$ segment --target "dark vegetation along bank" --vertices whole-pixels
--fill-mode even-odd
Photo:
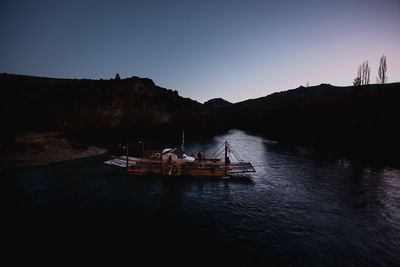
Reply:
[[[72,154],[78,149],[80,155],[88,154],[79,149],[92,147],[90,151],[99,151],[96,147],[111,148],[120,143],[144,138],[147,147],[180,144],[183,128],[185,132],[185,143],[191,142],[195,139],[214,135],[230,128],[238,128],[262,134],[271,139],[310,146],[319,149],[371,161],[379,160],[387,164],[397,164],[397,153],[400,147],[398,120],[400,116],[400,108],[398,104],[400,97],[400,83],[344,87],[337,87],[326,84],[310,87],[303,87],[233,104],[222,99],[214,99],[201,104],[188,98],[180,97],[177,91],[156,86],[152,80],[135,77],[124,79],[97,80],[79,79],[57,79],[5,74],[0,74],[1,111],[0,115],[4,126],[1,132],[0,159],[8,159],[17,152],[21,153],[30,149],[33,158],[37,150],[47,153],[50,149],[55,156],[66,147]],[[59,146],[59,150],[49,148],[48,143]],[[74,158],[69,154],[58,160]]]

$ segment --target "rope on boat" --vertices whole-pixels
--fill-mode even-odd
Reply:
[[[228,152],[232,157],[232,155],[239,161],[237,162],[244,163],[244,162],[240,157],[238,153],[229,145],[229,142],[228,145],[228,149],[229,147]],[[231,152],[233,153],[230,153]]]
[[[233,147],[227,142],[226,141],[226,145],[224,142],[212,155],[216,156],[215,157],[215,158],[219,157],[221,154],[225,152],[225,146],[227,145],[228,153],[230,157],[232,162],[235,160],[240,163],[244,163],[244,159],[243,161],[242,159]]]
[[[224,145],[226,144],[222,143],[224,144],[221,144],[219,148],[213,153],[211,154],[215,157],[213,158],[218,158],[224,151],[225,147]]]

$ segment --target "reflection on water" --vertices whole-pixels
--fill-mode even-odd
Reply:
[[[91,159],[20,170],[9,170],[3,174],[8,192],[12,192],[12,198],[18,211],[15,217],[18,223],[46,223],[49,219],[53,224],[98,222],[121,223],[138,227],[146,233],[158,231],[160,238],[168,234],[185,241],[188,246],[200,251],[206,247],[218,246],[221,255],[229,254],[231,259],[248,261],[256,259],[260,262],[295,265],[301,264],[366,265],[393,265],[398,263],[400,246],[400,169],[376,169],[359,165],[341,158],[320,154],[306,148],[285,146],[241,131],[233,130],[224,135],[186,146],[187,151],[215,152],[216,148],[226,140],[239,152],[241,157],[253,164],[257,172],[251,175],[251,179],[241,178],[224,180],[220,179],[140,177],[130,176],[113,167],[102,165],[103,159]]]

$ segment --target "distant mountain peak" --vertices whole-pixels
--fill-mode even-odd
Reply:
[[[224,106],[232,105],[232,103],[222,98],[214,98],[209,100],[205,102],[204,101],[204,105],[217,107]]]

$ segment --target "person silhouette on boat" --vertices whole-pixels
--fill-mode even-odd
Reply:
[[[229,156],[227,156],[226,159],[225,164],[226,162],[226,171],[229,171],[229,167],[231,162]]]
[[[172,159],[171,155],[169,155],[168,160],[168,164],[167,165],[169,169],[168,174],[171,175],[172,173],[173,164],[172,163]]]
[[[204,168],[204,160],[203,162],[204,159],[203,154],[200,152],[198,152],[198,153],[197,157],[198,155],[199,166],[203,168]]]

